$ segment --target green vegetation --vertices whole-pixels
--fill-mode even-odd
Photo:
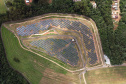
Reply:
[[[126,67],[110,67],[112,68],[108,68],[96,70],[89,71],[85,74],[86,78],[87,84],[125,84],[126,82]]]
[[[64,67],[71,70],[72,69],[74,69],[70,67],[72,66],[68,65],[60,60],[57,60],[57,58],[52,57],[48,55],[47,54],[40,51],[38,51],[33,49],[31,50],[46,57],[54,61]],[[65,74],[67,73],[65,72],[64,72],[60,71]]]
[[[54,32],[54,30],[50,30],[49,32]]]
[[[33,84],[38,84],[41,79],[43,76],[44,70],[47,68],[53,69],[54,71],[55,72],[65,74],[68,72],[64,70],[58,66],[57,66],[51,62],[35,54],[25,50],[21,48],[18,41],[16,37],[13,36],[15,35],[4,27],[2,27],[2,36],[4,44],[4,45],[6,52],[7,57],[9,62],[11,66],[25,75],[26,79],[27,77],[29,81]],[[35,61],[36,59],[36,63]],[[43,66],[40,66],[41,65]]]
[[[97,8],[99,9],[96,9],[97,11],[98,12],[94,11],[94,13],[98,13],[96,15],[92,14],[94,15],[90,17],[96,22],[100,35],[100,36],[102,43],[103,50],[106,55],[110,58],[111,64],[115,65],[116,64],[122,64],[126,59],[124,54],[126,51],[125,52],[123,46],[122,48],[122,43],[124,47],[126,46],[126,42],[123,40],[126,40],[126,38],[124,38],[124,35],[122,39],[120,38],[119,34],[122,34],[122,32],[117,31],[119,30],[114,31],[113,28],[114,28],[113,25],[111,15],[111,7],[112,1],[110,0],[95,0],[97,4]],[[117,35],[116,33],[118,33],[118,37]],[[116,39],[121,39],[119,40]],[[120,42],[121,40],[121,44]],[[117,41],[119,42],[116,42]]]
[[[121,16],[121,21],[120,19],[119,25],[116,31],[115,30],[115,34],[116,40],[115,38],[115,43],[117,46],[116,47],[116,51],[114,52],[120,52],[117,54],[122,56],[122,60],[125,61],[126,61],[126,5],[125,7],[126,1],[124,0],[120,0]]]
[[[48,35],[59,35],[54,33],[48,33],[50,34],[45,34]]]
[[[0,37],[0,66],[1,64],[0,73],[1,71],[0,80],[0,84],[29,84],[25,78],[24,80],[24,77],[19,73],[13,69],[12,69],[8,63],[7,58],[6,60],[6,55],[4,51],[4,48],[3,43],[1,38],[1,34]],[[19,62],[17,59],[16,57],[17,62]]]
[[[18,63],[21,61],[19,59],[14,57],[13,60]]]
[[[33,35],[30,37],[38,37],[43,35]]]
[[[4,3],[4,0],[0,0],[0,14],[5,13],[6,13],[7,8],[6,7]]]
[[[110,58],[112,64],[122,64],[123,61],[126,61],[126,36],[126,28],[126,8],[125,6],[126,2],[125,0],[121,0],[120,4],[121,12],[122,19],[120,20],[118,28],[114,32],[113,27],[113,25],[111,17],[111,5],[112,1],[110,0],[95,0],[95,2],[97,3],[97,7],[95,10],[90,3],[90,0],[83,0],[80,2],[78,2],[74,3],[73,0],[52,0],[54,1],[50,4],[43,2],[43,0],[39,1],[39,0],[36,1],[36,3],[32,3],[31,6],[26,6],[24,0],[13,0],[12,5],[8,5],[10,6],[10,10],[5,14],[1,14],[0,12],[0,25],[4,22],[8,21],[17,20],[22,20],[22,19],[34,16],[41,15],[47,13],[69,13],[76,14],[85,15],[93,19],[95,22],[98,28],[101,40],[104,53]],[[4,5],[3,0],[1,0],[0,7],[2,11],[5,9]],[[5,60],[1,60],[2,64],[6,64]],[[20,59],[21,58],[17,58],[20,60],[19,64],[22,63]],[[4,52],[3,48],[0,52]],[[1,73],[5,73],[3,67],[3,72]],[[12,53],[14,53],[17,55],[19,55],[15,52]],[[8,70],[7,72],[9,73],[10,71]],[[38,3],[38,1],[40,2],[42,3]],[[17,67],[16,69],[18,70]],[[7,78],[9,78],[8,76]],[[4,40],[4,37],[3,38]],[[13,44],[13,41],[12,42]],[[4,56],[3,57],[4,59]],[[13,58],[12,59],[13,61]]]

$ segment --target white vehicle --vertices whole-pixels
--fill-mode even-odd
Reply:
[[[26,0],[26,3],[29,3],[29,0]]]

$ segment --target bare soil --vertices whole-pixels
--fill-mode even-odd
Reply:
[[[43,75],[42,79],[41,79],[39,84],[78,84],[78,78],[75,77],[77,76],[72,76],[59,73],[54,72],[52,69],[46,68],[43,74]]]

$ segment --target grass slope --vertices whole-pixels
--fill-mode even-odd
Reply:
[[[113,67],[111,68],[100,69],[98,70],[88,71],[86,74],[86,78],[87,84],[126,84],[126,67]]]
[[[4,51],[3,42],[2,44],[1,34],[0,37],[0,67],[1,65],[0,72],[1,72],[0,77],[0,84],[29,84],[25,78],[19,73],[10,67],[7,61],[6,56]]]
[[[4,0],[0,0],[0,14],[3,13],[5,13],[7,9],[6,8],[5,3],[4,5]]]
[[[53,69],[54,71],[60,73],[65,74],[68,72],[66,71],[45,59],[40,57],[35,54],[25,50],[21,48],[17,39],[12,32],[11,32],[4,27],[2,25],[2,37],[6,53],[7,57],[8,60],[11,66],[25,75],[29,80],[32,84],[38,84],[41,79],[43,76],[43,71],[47,68]],[[14,58],[18,59],[18,61],[14,61]]]

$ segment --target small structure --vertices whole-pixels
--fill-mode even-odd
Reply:
[[[118,15],[113,15],[112,17],[113,19],[117,19],[118,17]]]
[[[111,4],[112,8],[112,9],[117,10],[118,10],[118,4],[117,0],[112,0],[114,1],[112,5]]]
[[[72,39],[72,42],[75,42],[75,39]]]
[[[27,5],[31,5],[29,4],[32,3],[32,0],[25,0],[25,4]]]
[[[112,11],[112,17],[113,19],[117,19],[118,17],[118,12],[116,11]]]
[[[90,2],[93,6],[93,8],[96,8],[97,6],[95,2],[96,1],[90,1]]]
[[[105,54],[104,57],[106,65],[111,65],[110,60]]]

